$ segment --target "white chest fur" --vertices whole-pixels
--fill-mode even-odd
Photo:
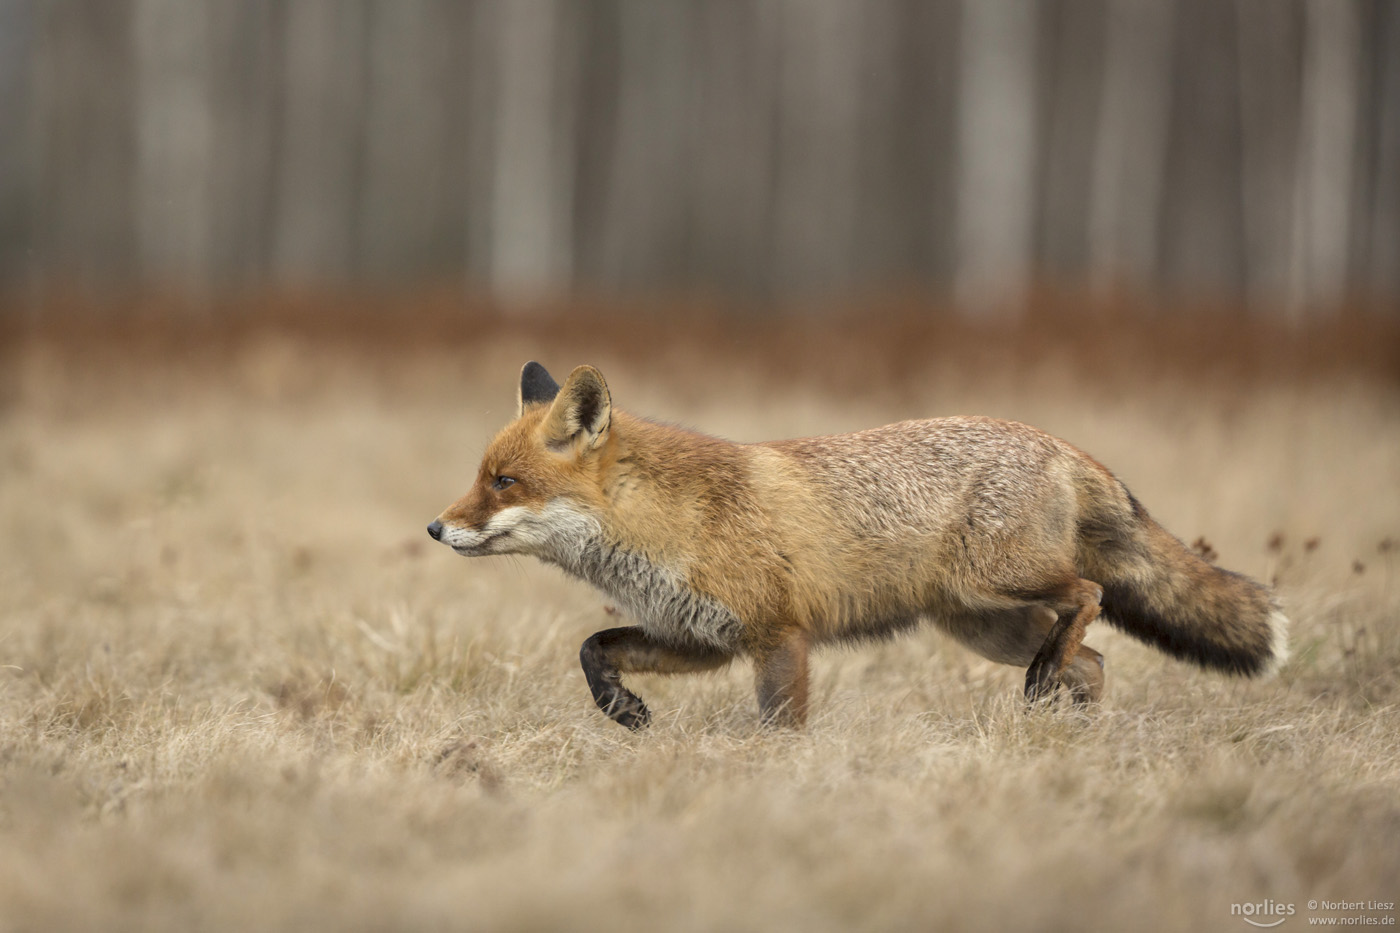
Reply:
[[[575,514],[565,529],[556,523],[557,534],[537,555],[598,587],[621,605],[647,633],[663,641],[677,645],[696,644],[733,651],[737,649],[742,629],[741,621],[728,607],[691,589],[677,573],[640,555],[608,542],[596,520]]]

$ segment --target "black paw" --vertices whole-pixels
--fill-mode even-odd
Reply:
[[[641,731],[650,724],[651,714],[640,698],[629,692],[623,692],[601,709],[613,720],[633,731]]]
[[[1059,674],[1054,665],[1038,660],[1030,666],[1027,672],[1024,689],[1026,701],[1032,705],[1051,699],[1060,684]]]

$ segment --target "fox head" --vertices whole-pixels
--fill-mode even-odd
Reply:
[[[594,516],[603,509],[600,474],[611,440],[612,410],[610,394],[602,374],[590,365],[577,366],[560,387],[540,363],[530,361],[521,369],[516,419],[499,432],[485,451],[473,487],[428,525],[428,534],[465,556],[509,554],[554,555],[560,548],[573,549],[598,526]]]

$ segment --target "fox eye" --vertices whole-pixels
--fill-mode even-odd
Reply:
[[[503,490],[515,484],[517,479],[507,476],[497,476],[493,484],[493,488],[497,490]]]

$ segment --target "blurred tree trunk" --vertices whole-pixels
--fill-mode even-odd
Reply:
[[[774,197],[772,179],[775,168],[777,138],[779,9],[772,3],[746,4],[701,4],[696,10],[696,101],[694,196],[690,233],[691,279],[698,283],[711,282],[740,293],[770,294]]]
[[[1036,111],[1042,114],[1045,142],[1035,184],[1040,208],[1036,249],[1040,272],[1059,282],[1072,281],[1089,265],[1088,211],[1093,179],[1094,132],[1102,106],[1105,57],[1106,0],[1055,0],[1042,7],[1042,100]]]
[[[854,188],[858,195],[855,200],[850,243],[851,276],[854,287],[883,284],[899,277],[912,282],[912,220],[921,213],[916,179],[901,162],[900,137],[914,137],[913,124],[922,119],[922,106],[909,110],[904,92],[910,67],[901,38],[910,28],[909,16],[904,4],[883,0],[867,4],[852,40],[858,60],[856,67],[860,80],[855,120],[848,130],[857,140]]]
[[[1374,91],[1372,100],[1373,152],[1370,197],[1359,200],[1362,208],[1367,210],[1368,236],[1368,262],[1363,284],[1372,299],[1390,298],[1392,313],[1400,313],[1400,3],[1382,2],[1377,5],[1377,28],[1374,35]]]
[[[349,281],[355,274],[362,170],[368,5],[358,0],[295,0],[287,8],[284,74],[287,78],[278,137],[272,256],[273,273],[280,283],[296,287],[326,281]]]
[[[1094,143],[1092,187],[1089,204],[1089,261],[1086,273],[1102,297],[1119,290],[1144,291],[1154,285],[1158,269],[1158,233],[1172,92],[1171,60],[1174,43],[1174,7],[1170,0],[1122,0],[1108,7],[1103,100]]]
[[[278,0],[221,0],[208,5],[209,52],[210,168],[208,180],[209,280],[215,285],[250,288],[266,283],[271,270],[280,108],[283,88],[285,5]]]
[[[497,136],[497,112],[500,99],[498,59],[500,51],[496,31],[496,4],[491,0],[468,0],[460,6],[464,22],[464,109],[458,116],[463,147],[463,162],[460,167],[463,177],[462,255],[459,260],[467,293],[474,295],[488,293],[491,285],[494,228],[492,212],[495,187]]]
[[[574,159],[572,98],[565,93],[571,85],[572,63],[565,56],[564,23],[572,8],[558,0],[512,0],[492,7],[498,47],[495,116],[495,141],[491,211],[492,224],[491,285],[500,295],[527,302],[568,288],[573,281],[572,224],[573,199],[572,168]]]
[[[32,281],[35,273],[32,200],[29,181],[33,176],[34,129],[31,104],[31,77],[34,61],[35,0],[0,0],[0,126],[9,129],[0,134],[0,283]],[[6,306],[0,302],[0,315]]]
[[[1258,310],[1278,309],[1288,303],[1292,282],[1293,241],[1292,222],[1294,177],[1297,170],[1296,147],[1300,93],[1301,8],[1295,3],[1276,0],[1238,0],[1236,8],[1240,85],[1241,139],[1243,158],[1242,188],[1245,243],[1245,290],[1251,304]]]
[[[920,283],[931,283],[939,296],[946,299],[952,295],[958,259],[958,128],[961,16],[962,4],[956,0],[909,0],[909,27],[902,39],[902,52],[910,61],[909,85],[905,91],[905,113],[915,115],[902,134],[905,177],[911,183],[908,190],[916,240],[916,259],[912,266]]]
[[[859,140],[856,133],[861,77],[857,42],[862,8],[843,0],[783,0],[781,18],[777,160],[775,180],[773,272],[776,291],[788,295],[810,295],[851,285]]]
[[[1348,214],[1354,165],[1358,79],[1357,54],[1359,27],[1356,4],[1324,0],[1305,0],[1305,28],[1302,73],[1302,95],[1294,208],[1294,282],[1289,312],[1294,318],[1313,307],[1334,302],[1345,293],[1347,285],[1349,234]]]
[[[965,4],[962,11],[959,109],[956,296],[970,314],[1001,313],[1013,308],[1024,299],[1032,266],[1034,227],[1034,169],[1037,149],[1035,128],[1036,22],[1038,6],[1021,0],[979,0]]]
[[[462,103],[470,52],[463,42],[466,8],[445,0],[398,0],[391,4],[379,3],[370,8],[363,195],[358,240],[359,269],[369,279],[384,282],[406,277],[414,281],[430,280],[450,269],[466,249],[461,220],[465,199],[463,166],[466,158],[458,128],[465,114]]]
[[[69,0],[58,0],[42,5],[43,17],[37,37],[34,126],[36,137],[33,231],[38,269],[47,276],[62,272],[64,288],[100,290],[114,286],[131,286],[137,257],[137,213],[133,193],[136,154],[134,90],[136,68],[132,38],[132,3],[128,0],[92,4]]]
[[[1173,298],[1190,297],[1215,301],[1233,299],[1242,292],[1244,245],[1241,132],[1236,26],[1233,10],[1216,0],[1182,0],[1177,18],[1178,52],[1173,69],[1173,91],[1160,222],[1161,239],[1158,277],[1161,291]]]
[[[688,4],[628,0],[618,5],[617,34],[617,91],[610,152],[599,205],[599,225],[590,235],[598,240],[593,255],[597,281],[612,288],[646,287],[657,282],[682,283],[687,263],[690,195],[693,189],[694,135],[691,68],[693,25]]]
[[[211,105],[209,5],[181,0],[135,0],[133,30],[136,53],[137,161],[135,212],[138,222],[139,265],[138,282],[177,286],[188,295],[207,292],[211,275],[213,132]]]
[[[958,4],[949,0],[890,0],[868,5],[857,35],[861,85],[856,125],[851,129],[858,140],[855,221],[852,238],[853,287],[909,290],[946,296],[954,262],[950,218],[955,216],[953,180],[958,50]]]

